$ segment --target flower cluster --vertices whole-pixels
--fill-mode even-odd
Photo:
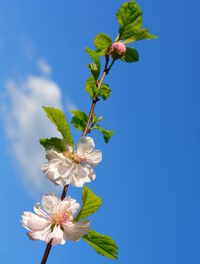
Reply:
[[[47,194],[42,197],[42,210],[39,203],[35,203],[34,210],[35,214],[30,212],[25,212],[22,216],[22,224],[29,232],[27,233],[30,239],[35,240],[44,240],[47,244],[50,240],[52,245],[60,244],[64,244],[66,240],[78,241],[81,237],[89,232],[90,228],[90,223],[88,220],[84,220],[77,223],[73,222],[73,216],[81,206],[75,200],[70,198],[69,196],[62,201],[54,194]],[[64,186],[71,183],[77,187],[82,187],[87,182],[93,181],[96,177],[94,169],[102,159],[102,152],[99,150],[95,150],[94,140],[90,137],[82,137],[78,143],[77,150],[73,151],[71,146],[67,145],[65,151],[61,152],[53,146],[46,148],[46,157],[48,162],[41,167],[46,176],[55,184]]]

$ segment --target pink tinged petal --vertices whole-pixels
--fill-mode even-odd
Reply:
[[[22,226],[31,231],[37,231],[44,230],[50,223],[50,221],[31,212],[24,212],[24,214],[22,216],[22,221],[21,219]]]
[[[52,239],[52,243],[50,244],[54,245],[61,244],[61,245],[65,244],[65,240],[63,231],[61,230],[60,226],[55,226],[53,230],[53,232],[51,232],[48,236],[46,240],[46,244],[47,243]]]
[[[35,204],[33,209],[35,213],[39,216],[44,218],[48,218],[49,217],[46,213],[46,212],[43,211],[40,207],[40,203],[37,203]]]
[[[65,158],[62,152],[58,151],[55,147],[47,147],[46,150],[46,156],[47,160],[57,159],[64,160]]]
[[[94,167],[98,165],[98,162],[99,164],[102,160],[102,152],[100,150],[96,150],[91,153],[86,155],[85,154],[86,162],[88,163]]]
[[[78,202],[74,199],[70,198],[70,196],[66,197],[60,204],[60,208],[62,206],[64,208],[67,206],[68,209],[66,209],[72,212],[72,216],[73,215],[77,212],[78,209],[79,211],[80,205],[81,204],[77,203]]]
[[[46,241],[48,237],[48,236],[51,232],[51,222],[46,228],[40,231],[31,231],[27,233],[27,234],[31,240],[39,240]]]
[[[81,156],[82,156],[86,155],[90,153],[94,150],[95,146],[94,141],[91,137],[82,137],[79,141],[77,147],[77,154]]]
[[[57,206],[60,202],[60,198],[54,194],[53,193],[49,193],[47,194],[42,196],[42,206],[45,211],[50,215],[55,211]]]
[[[69,240],[76,241],[81,240],[79,239],[90,231],[90,222],[88,220],[84,220],[82,221],[77,223],[73,223],[73,222],[62,225],[64,226],[64,232],[65,240]]]

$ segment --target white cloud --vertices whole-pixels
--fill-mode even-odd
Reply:
[[[8,80],[6,84],[6,100],[4,97],[4,110],[7,133],[11,141],[11,152],[14,156],[19,164],[23,172],[23,180],[29,191],[33,194],[37,192],[41,193],[45,191],[49,191],[53,187],[41,172],[41,165],[45,160],[44,152],[39,143],[40,138],[45,137],[58,136],[58,133],[46,116],[41,106],[50,106],[62,108],[61,99],[61,89],[56,83],[51,80],[44,77],[30,75],[26,77],[26,79],[19,82],[12,79]]]
[[[50,65],[43,59],[39,59],[37,62],[37,65],[39,69],[43,74],[50,75],[52,71],[52,69]]]

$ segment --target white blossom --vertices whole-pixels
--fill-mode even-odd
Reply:
[[[62,152],[58,151],[55,147],[48,147],[46,150],[46,158],[48,159],[48,163],[45,164],[41,167],[46,176],[54,183],[58,185],[64,185],[72,183],[75,187],[81,187],[87,182],[93,181],[96,177],[93,167],[94,169],[102,159],[102,152],[99,150],[95,150],[95,146],[94,141],[91,137],[83,137],[79,140],[76,152],[71,150],[73,149],[69,146],[66,147],[66,151]]]
[[[76,200],[70,198],[69,196],[62,201],[61,199],[54,194],[50,193],[42,197],[42,209],[40,208],[40,204],[36,203],[34,207],[34,213],[30,212],[24,212],[21,220],[23,227],[30,231],[27,234],[31,240],[40,240],[48,242],[52,239],[51,245],[61,244],[65,244],[66,240],[78,241],[81,237],[89,232],[90,228],[88,220],[84,220],[79,222],[73,222],[73,216],[80,207],[79,203],[76,202]]]

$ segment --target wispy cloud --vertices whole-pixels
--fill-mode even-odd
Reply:
[[[37,61],[37,65],[39,69],[42,73],[46,75],[50,75],[52,71],[51,67],[44,59],[40,59]]]
[[[31,193],[49,191],[52,186],[41,172],[41,165],[45,160],[45,155],[39,143],[39,139],[42,137],[58,136],[58,133],[51,123],[50,123],[41,107],[42,105],[62,108],[61,99],[61,90],[57,83],[45,77],[29,75],[21,81],[18,81],[11,79],[6,82],[6,98],[4,98],[4,110],[7,134],[10,139],[12,151],[23,172],[23,180],[28,189]]]

